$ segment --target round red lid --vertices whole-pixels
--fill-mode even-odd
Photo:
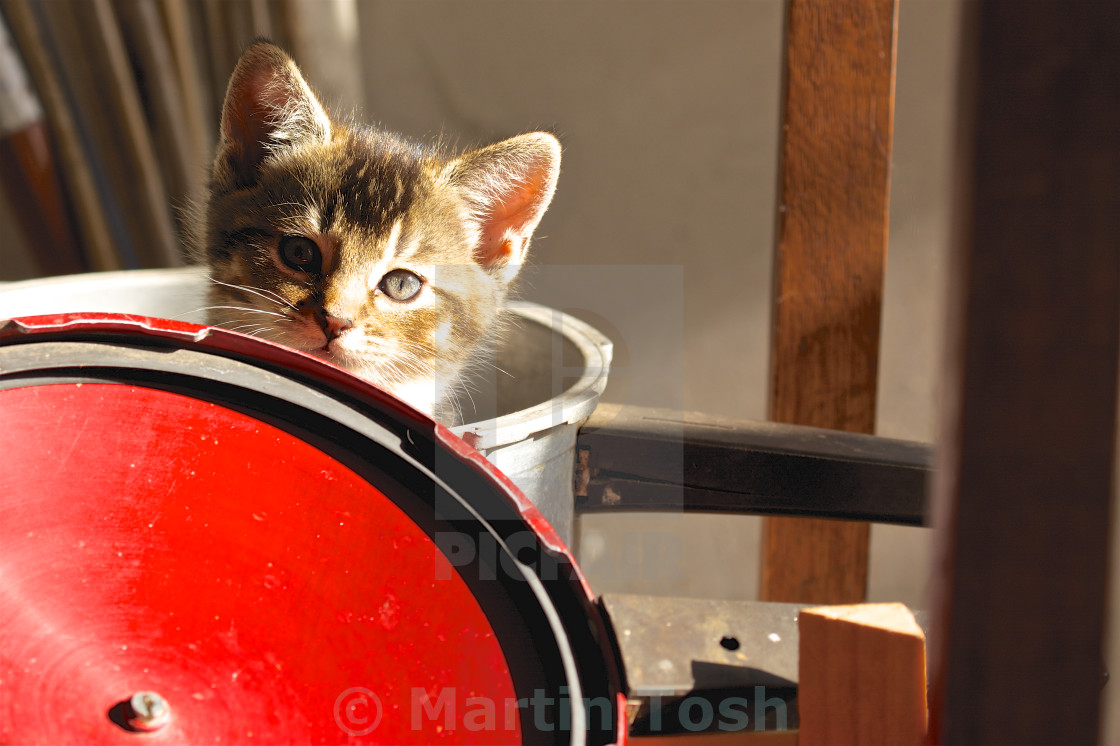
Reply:
[[[569,553],[518,490],[462,441],[382,392],[310,357],[244,336],[172,322],[112,316],[69,316],[9,322],[0,329],[0,447],[6,458],[0,477],[0,624],[5,642],[0,652],[0,742],[47,744],[232,743],[396,744],[617,743],[623,730],[618,676],[601,617]]]

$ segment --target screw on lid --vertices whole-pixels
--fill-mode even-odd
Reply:
[[[148,732],[160,729],[170,720],[170,708],[168,703],[160,694],[150,691],[142,691],[133,694],[129,701],[131,716],[128,721],[129,725],[135,730]]]

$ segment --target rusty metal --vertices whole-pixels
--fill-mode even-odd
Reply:
[[[611,593],[603,595],[602,604],[610,622],[626,676],[627,714],[633,735],[665,734],[679,732],[794,729],[798,724],[797,692],[798,680],[798,614],[812,605],[745,601],[700,599]],[[920,611],[914,615],[922,629],[928,629],[928,616]]]
[[[798,727],[796,695],[798,659],[797,615],[801,605],[615,594],[606,594],[602,601],[614,631],[627,680],[627,714],[633,735],[656,735],[686,732],[742,730],[784,730]]]
[[[804,605],[792,604],[667,597],[626,594],[604,594],[603,604],[611,620],[625,668],[630,697],[683,696],[699,690],[762,686],[778,688],[795,687],[797,683],[797,615]]]

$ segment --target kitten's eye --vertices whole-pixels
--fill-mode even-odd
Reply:
[[[315,242],[303,236],[284,236],[279,243],[279,252],[281,260],[289,267],[295,270],[312,274],[320,274],[322,269],[322,257],[319,249]]]
[[[396,269],[386,274],[380,282],[379,287],[384,293],[394,300],[402,302],[412,300],[419,292],[423,283],[420,277],[410,271],[402,269]]]

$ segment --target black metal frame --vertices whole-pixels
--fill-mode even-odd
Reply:
[[[931,473],[932,445],[809,427],[728,419],[631,406],[601,405],[578,434],[575,477],[576,511],[580,513],[633,510],[654,511],[700,511],[799,516],[890,523],[915,526],[928,525],[925,511],[927,483]]]

